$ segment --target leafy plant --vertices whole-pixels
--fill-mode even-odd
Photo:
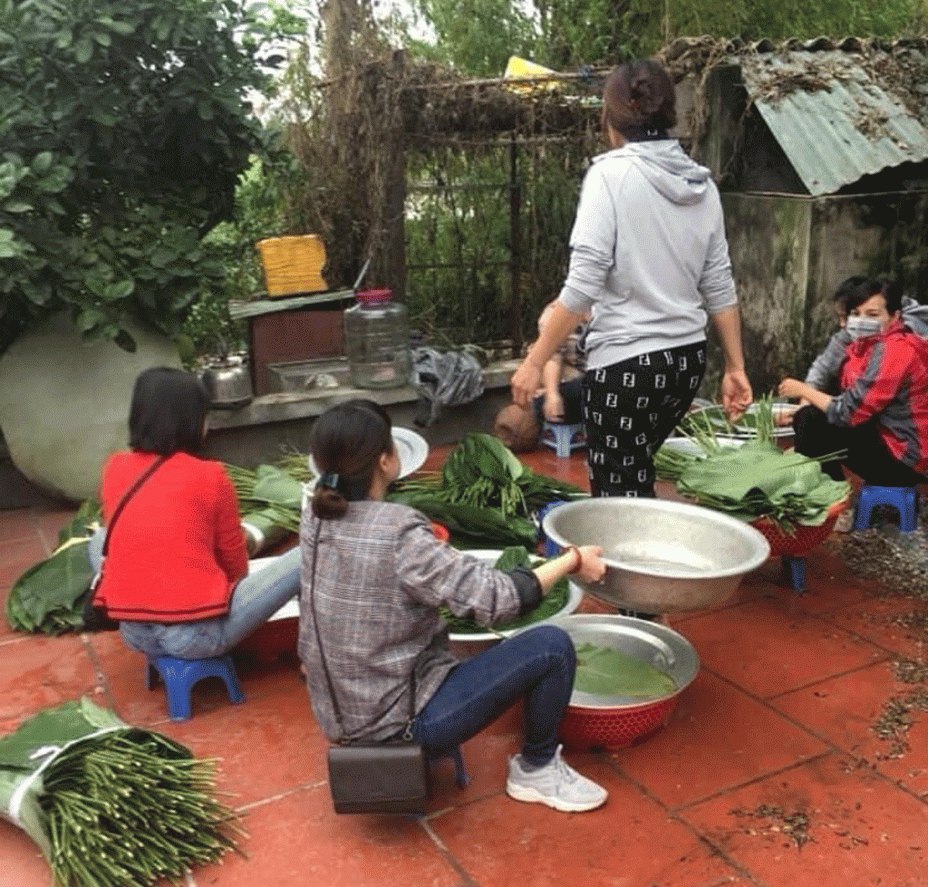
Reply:
[[[38,0],[28,3],[0,0],[0,247],[0,353],[27,327],[60,310],[69,309],[79,330],[88,337],[111,338],[129,350],[135,345],[123,326],[128,319],[141,320],[172,336],[207,282],[221,280],[223,265],[200,247],[203,235],[231,213],[237,177],[263,142],[244,92],[265,80],[254,63],[251,22],[238,0],[188,0],[170,5],[150,0],[124,4],[108,0]]]

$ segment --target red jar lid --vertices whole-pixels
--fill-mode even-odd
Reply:
[[[388,289],[371,289],[371,290],[356,291],[356,299],[361,302],[368,303],[381,303],[391,301],[392,297],[392,290]]]

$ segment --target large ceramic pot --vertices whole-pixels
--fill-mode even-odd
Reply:
[[[67,314],[59,314],[19,338],[0,358],[0,424],[12,462],[27,479],[49,493],[78,502],[97,495],[101,470],[108,455],[127,446],[127,417],[133,383],[140,370],[155,366],[181,367],[176,346],[159,334],[128,326],[139,347],[131,354],[111,342],[84,343]]]

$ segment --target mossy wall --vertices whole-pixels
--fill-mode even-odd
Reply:
[[[836,327],[831,297],[839,283],[852,274],[901,278],[907,294],[928,302],[928,191],[886,194],[812,197],[726,193],[722,195],[732,266],[740,301],[747,371],[756,395],[771,391],[786,374],[803,378],[810,364]],[[700,396],[715,398],[722,369],[721,351],[714,347]]]

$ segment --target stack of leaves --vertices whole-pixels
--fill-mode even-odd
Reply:
[[[605,696],[619,695],[659,699],[668,696],[678,689],[673,678],[647,661],[624,651],[591,643],[577,643],[576,647],[577,661],[574,689],[586,693]]]
[[[265,534],[273,527],[278,527],[288,532],[298,532],[304,485],[286,469],[277,465],[262,464],[251,470],[226,463],[224,467],[236,490],[243,523],[255,527]]]
[[[849,497],[850,487],[846,481],[835,481],[823,473],[819,462],[794,452],[784,452],[773,443],[755,440],[736,448],[724,448],[701,459],[695,459],[681,474],[677,482],[679,491],[702,505],[725,512],[748,522],[765,515],[787,531],[797,525],[816,526],[824,524],[831,506]]]
[[[387,498],[413,507],[449,528],[456,542],[498,545],[506,543],[534,548],[537,541],[536,529],[531,517],[535,511],[554,500],[568,500],[585,495],[580,488],[534,472],[524,464],[498,439],[486,433],[469,433],[451,453],[441,471],[399,482]]]
[[[694,444],[695,454],[683,453],[665,443],[655,456],[655,466],[659,476],[676,482],[679,491],[701,505],[726,512],[748,523],[764,516],[770,518],[784,531],[791,532],[797,525],[818,526],[824,523],[832,506],[850,496],[850,486],[844,481],[831,480],[821,469],[820,462],[840,454],[813,459],[791,451],[783,451],[773,440],[772,398],[768,396],[759,401],[753,413],[753,436],[740,445],[731,446],[719,443],[717,417],[704,410],[689,420],[687,438]]]
[[[566,605],[569,595],[569,585],[566,578],[562,578],[555,583],[536,608],[520,616],[495,625],[490,629],[499,633],[524,627],[550,618],[562,610]],[[504,549],[494,564],[495,568],[507,573],[518,567],[533,568],[544,561],[541,559],[532,557],[524,546],[511,546]],[[457,616],[447,609],[441,609],[441,614],[452,634],[469,634],[485,632],[486,628],[478,625],[473,619]]]
[[[236,845],[229,831],[234,828],[235,813],[215,799],[215,763],[194,758],[186,747],[159,734],[127,726],[112,713],[84,699],[43,712],[24,723],[15,733],[0,741],[0,810],[34,839],[50,863],[57,882],[64,887],[147,887],[164,878],[179,883],[190,867],[215,861]]]
[[[58,546],[50,557],[37,563],[21,575],[12,588],[6,601],[6,617],[12,629],[27,632],[41,632],[52,636],[79,629],[83,626],[82,603],[94,576],[88,556],[88,542],[100,519],[100,509],[96,502],[88,500],[81,507],[71,522],[59,532]]]

